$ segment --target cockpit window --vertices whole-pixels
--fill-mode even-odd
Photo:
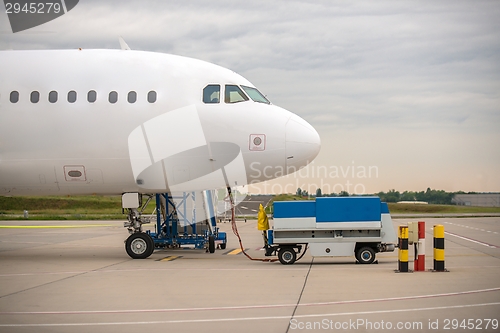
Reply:
[[[207,85],[203,90],[203,102],[209,104],[219,103],[220,99],[220,85]]]
[[[270,104],[270,101],[261,93],[255,88],[241,85],[243,86],[241,86],[243,89],[254,102],[264,103],[266,104]]]
[[[225,88],[225,102],[228,103],[236,103],[246,101],[250,100],[248,98],[238,86],[234,85],[226,85]]]

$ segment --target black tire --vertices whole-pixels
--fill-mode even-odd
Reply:
[[[209,236],[208,241],[208,247],[209,253],[214,253],[216,248],[215,243],[215,237],[213,236]]]
[[[125,243],[125,248],[128,255],[133,259],[144,259],[149,257],[153,252],[155,247],[153,239],[148,234],[144,233],[134,233],[128,237]]]
[[[375,251],[370,247],[361,247],[356,253],[356,257],[357,261],[361,264],[370,264],[374,262],[375,258]]]
[[[147,236],[147,238],[150,242],[151,247],[149,251],[150,251],[148,255],[148,257],[152,255],[155,250],[156,246],[154,241],[152,237],[148,234],[146,234]]]
[[[225,248],[226,250],[227,243],[221,243],[220,245],[220,249],[224,250]]]
[[[279,250],[278,255],[279,261],[284,265],[289,265],[293,264],[296,260],[296,253],[293,247],[284,247]]]

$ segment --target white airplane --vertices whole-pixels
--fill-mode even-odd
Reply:
[[[237,186],[264,181],[294,172],[311,162],[320,150],[320,138],[314,128],[300,117],[273,104],[246,79],[232,71],[210,63],[181,56],[130,50],[122,42],[122,50],[85,50],[0,51],[0,196],[31,195],[53,195],[124,194],[129,199],[144,193],[163,193],[179,191],[192,191]],[[133,227],[133,234],[142,232],[140,225]],[[134,220],[135,210],[130,208],[129,220]]]

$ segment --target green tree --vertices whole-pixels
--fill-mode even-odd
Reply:
[[[411,191],[405,191],[401,194],[400,199],[400,201],[416,201],[416,193]]]
[[[392,189],[388,191],[386,195],[386,202],[396,202],[400,201],[400,192],[393,189]]]
[[[375,194],[380,197],[382,201],[387,202],[410,201],[420,201],[427,202],[431,204],[452,204],[451,201],[455,194],[459,193],[461,192],[447,192],[443,190],[434,190],[430,188],[427,188],[426,191],[415,192],[411,191],[406,191],[402,193],[393,189],[389,190],[386,194],[384,191]]]

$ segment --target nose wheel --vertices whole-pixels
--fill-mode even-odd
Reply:
[[[154,242],[152,238],[148,234],[144,233],[135,233],[130,235],[127,239],[125,243],[125,248],[127,253],[131,258],[136,259],[144,259],[148,257],[153,253],[154,249]]]

